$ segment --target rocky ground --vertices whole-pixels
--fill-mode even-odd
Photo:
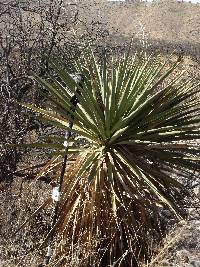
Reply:
[[[181,222],[173,227],[168,235],[164,241],[164,246],[162,246],[159,253],[155,257],[149,265],[146,266],[151,267],[200,267],[200,208],[192,210],[189,218],[187,221]]]

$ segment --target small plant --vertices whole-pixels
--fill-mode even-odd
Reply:
[[[200,149],[197,142],[200,132],[199,126],[200,120],[200,100],[196,97],[199,92],[199,84],[190,79],[184,79],[183,74],[176,75],[170,81],[169,77],[179,64],[179,59],[170,67],[151,56],[131,55],[129,51],[122,59],[117,61],[113,58],[109,65],[105,57],[103,64],[99,64],[97,58],[93,53],[91,48],[87,48],[73,66],[73,72],[82,74],[85,79],[80,87],[71,77],[64,64],[57,59],[50,60],[50,64],[56,75],[49,75],[48,81],[35,76],[48,100],[50,111],[27,105],[23,105],[39,113],[54,126],[66,129],[67,121],[73,119],[74,125],[73,132],[77,134],[71,141],[69,149],[71,162],[66,168],[62,190],[58,219],[53,230],[57,237],[57,243],[54,259],[51,266],[66,266],[67,258],[74,253],[74,249],[84,244],[84,249],[79,254],[79,266],[138,266],[138,258],[149,258],[148,244],[151,238],[160,235],[159,219],[161,207],[171,210],[178,218],[183,218],[185,213],[183,206],[185,196],[191,197],[183,184],[189,178],[189,174],[199,166],[199,155]],[[63,138],[52,137],[51,142],[44,145],[54,150],[58,164],[64,151]],[[76,94],[79,101],[76,111],[72,113],[70,100],[72,94]],[[95,242],[95,250],[98,255],[98,265],[95,261],[97,257],[93,254]],[[81,91],[81,95],[76,93],[76,88]]]

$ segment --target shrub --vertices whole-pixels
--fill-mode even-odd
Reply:
[[[170,81],[169,77],[179,64],[180,59],[170,66],[151,56],[146,58],[141,55],[131,55],[130,51],[121,59],[116,61],[113,57],[109,66],[106,57],[101,65],[91,49],[87,47],[74,65],[74,72],[84,76],[84,81],[81,86],[74,81],[64,64],[57,59],[50,60],[50,64],[56,75],[57,79],[49,73],[49,79],[45,80],[36,75],[35,79],[42,85],[42,91],[48,98],[50,109],[46,110],[28,105],[24,105],[41,114],[48,121],[57,127],[67,129],[66,121],[73,118],[74,126],[72,132],[76,133],[70,143],[68,148],[71,164],[66,166],[57,221],[52,232],[58,236],[54,259],[51,264],[66,264],[68,256],[73,256],[75,246],[84,248],[78,255],[80,261],[78,266],[138,266],[138,258],[149,258],[148,244],[151,238],[160,236],[160,211],[162,207],[171,211],[180,219],[185,216],[184,206],[185,196],[189,199],[191,195],[184,186],[184,182],[188,180],[192,171],[199,167],[199,132],[200,113],[199,100],[196,96],[199,92],[199,84],[192,80],[185,79],[182,73],[174,76]],[[44,146],[54,149],[56,160],[60,163],[65,148],[62,144],[63,138],[50,137],[51,141]],[[71,95],[76,93],[79,103],[74,113],[71,109]],[[77,94],[77,89],[81,91],[81,95]],[[98,259],[99,264],[94,262]],[[44,144],[34,144],[40,146]]]

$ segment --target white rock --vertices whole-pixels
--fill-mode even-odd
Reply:
[[[200,186],[198,186],[194,188],[194,192],[196,196],[200,199]]]

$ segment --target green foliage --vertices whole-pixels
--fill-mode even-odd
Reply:
[[[147,58],[136,55],[132,56],[129,52],[119,61],[112,59],[110,64],[105,60],[100,66],[97,59],[89,47],[74,64],[74,72],[81,74],[85,77],[82,88],[72,79],[62,62],[58,59],[50,60],[50,65],[55,72],[57,79],[50,75],[47,81],[35,75],[35,79],[41,84],[51,105],[49,111],[27,105],[23,105],[41,114],[55,126],[66,127],[66,121],[74,117],[74,132],[78,134],[69,150],[75,159],[75,163],[67,166],[62,192],[59,216],[54,232],[62,232],[62,237],[70,242],[70,252],[61,240],[56,250],[57,256],[52,264],[59,260],[63,253],[73,253],[73,247],[79,244],[86,244],[84,255],[80,256],[81,261],[80,266],[95,266],[92,255],[86,253],[92,249],[92,239],[99,240],[95,248],[100,262],[100,266],[137,266],[139,257],[149,257],[148,244],[150,238],[155,232],[159,233],[158,219],[160,206],[171,210],[180,219],[184,213],[182,207],[184,195],[189,195],[182,183],[188,179],[190,172],[199,167],[199,155],[200,149],[198,145],[200,116],[200,102],[197,96],[199,92],[199,84],[192,80],[183,79],[183,73],[170,79],[168,78],[177,67],[180,61],[175,62],[170,68],[167,62],[161,64],[158,59],[150,56]],[[77,95],[79,103],[74,114],[70,110],[72,93]],[[58,150],[54,153],[62,153],[63,149],[61,145],[49,145]],[[81,91],[81,96],[76,93],[76,87]],[[85,140],[84,145],[78,139]],[[67,261],[63,259],[64,265]]]

